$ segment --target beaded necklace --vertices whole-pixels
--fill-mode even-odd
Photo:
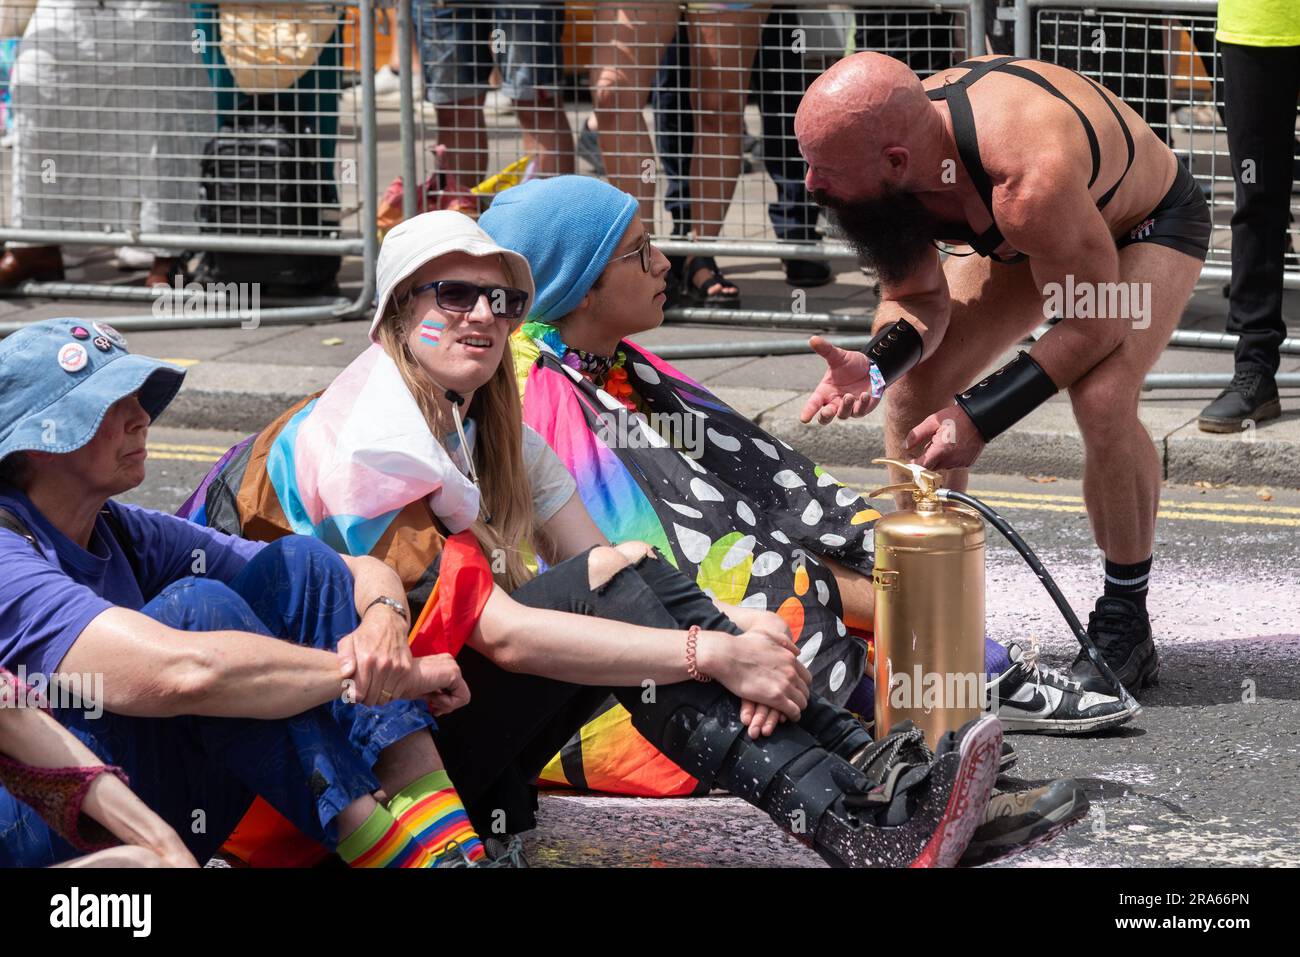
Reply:
[[[522,328],[524,334],[546,345],[560,358],[562,363],[578,372],[599,388],[603,389],[631,411],[637,411],[635,392],[629,381],[625,366],[627,358],[626,350],[618,350],[614,356],[604,356],[567,346],[556,326],[538,322],[525,322]]]

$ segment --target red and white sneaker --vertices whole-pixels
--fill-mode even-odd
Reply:
[[[824,858],[846,866],[947,867],[956,865],[983,819],[1000,763],[1002,732],[997,718],[987,714],[944,736],[933,753],[925,744],[923,732],[906,721],[852,757],[850,764],[864,775],[871,785],[868,789],[845,793],[823,813],[812,845]]]

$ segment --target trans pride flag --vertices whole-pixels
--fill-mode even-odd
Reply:
[[[302,408],[283,428],[267,455],[266,467],[292,531],[322,539],[341,553],[369,555],[397,514],[408,504],[426,497],[434,513],[453,534],[468,527],[479,511],[479,492],[450,459],[441,442],[434,436],[393,362],[377,343],[354,360],[315,401]]]

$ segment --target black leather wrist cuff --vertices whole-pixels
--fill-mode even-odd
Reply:
[[[1023,349],[1017,357],[993,374],[955,397],[956,402],[968,415],[985,441],[990,441],[1057,393],[1058,388],[1038,363]]]
[[[866,347],[862,350],[881,372],[886,386],[892,384],[920,361],[923,350],[922,336],[907,320],[899,320],[873,337]]]

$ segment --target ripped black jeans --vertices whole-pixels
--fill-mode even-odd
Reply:
[[[583,686],[531,675],[506,672],[470,648],[464,648],[457,658],[472,695],[470,704],[437,720],[436,744],[476,828],[487,835],[500,830],[502,813],[506,831],[513,833],[535,827],[536,790],[532,783],[547,763],[612,694],[634,715],[634,724],[653,743],[660,746],[664,725],[675,710],[685,705],[705,711],[729,692],[717,683],[686,682],[657,688],[653,705],[642,702],[643,689]],[[615,573],[607,582],[592,589],[589,576],[590,550],[557,565],[515,591],[512,596],[520,604],[682,632],[694,623],[705,630],[740,632],[688,578],[663,559],[652,555]],[[684,635],[679,643],[685,656]]]
[[[505,671],[468,647],[457,658],[472,695],[470,705],[440,718],[434,739],[476,829],[485,834],[522,831],[535,827],[536,791],[533,781],[548,762],[612,694],[631,714],[633,726],[650,742],[709,789],[732,755],[732,744],[747,733],[739,718],[739,700],[717,682],[688,681],[656,687],[653,702],[643,700],[643,687],[591,687]],[[704,630],[740,633],[693,581],[655,554],[620,570],[595,589],[589,584],[589,551],[561,563],[512,593],[520,604],[682,632],[694,623]],[[779,725],[776,734],[788,748],[822,748],[844,756],[860,746],[864,732],[850,713],[813,694],[797,725]],[[704,750],[686,740],[705,715],[716,729]],[[677,642],[684,660],[685,642],[682,635]]]

